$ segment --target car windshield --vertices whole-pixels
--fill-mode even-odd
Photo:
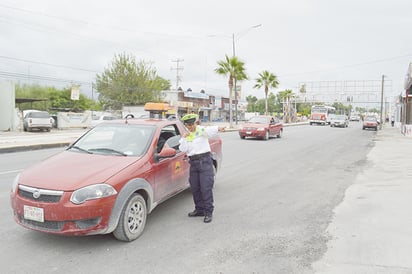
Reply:
[[[377,121],[377,119],[375,117],[371,116],[367,116],[365,119],[365,121]]]
[[[78,141],[67,149],[85,153],[96,154],[126,156],[141,156],[145,154],[153,138],[153,134],[155,130],[155,126],[141,125],[119,124],[102,124],[92,129],[78,140]]]
[[[31,118],[50,118],[50,114],[47,112],[31,112],[30,115]]]
[[[345,120],[346,118],[346,117],[341,115],[337,115],[333,117],[333,119],[338,120]]]
[[[249,119],[250,124],[251,123],[257,123],[268,124],[270,119],[267,117],[256,116]]]

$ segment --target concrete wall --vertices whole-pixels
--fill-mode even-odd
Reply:
[[[15,89],[13,81],[0,81],[0,131],[13,131],[19,129],[19,119],[17,115],[17,112],[15,108]]]

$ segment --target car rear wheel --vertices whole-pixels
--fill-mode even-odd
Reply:
[[[277,136],[277,138],[281,138],[283,134],[283,130],[280,130]]]
[[[146,202],[140,194],[132,194],[123,209],[120,217],[118,225],[113,233],[116,239],[123,241],[132,241],[138,238],[143,232],[146,223],[147,213]]]

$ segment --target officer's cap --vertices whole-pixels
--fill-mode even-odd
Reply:
[[[186,114],[186,115],[182,117],[182,119],[183,123],[187,124],[188,123],[195,123],[198,118],[198,115],[196,114]]]

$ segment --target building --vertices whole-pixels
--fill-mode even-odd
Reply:
[[[209,95],[203,90],[199,92],[195,92],[190,89],[184,91],[180,88],[176,90],[163,91],[163,100],[168,103],[174,110],[178,117],[182,117],[184,115],[188,113],[194,113],[198,114],[202,122],[219,121],[227,121],[229,118],[229,99],[224,97]]]
[[[412,109],[411,105],[412,101],[412,61],[408,67],[404,85],[405,91],[404,93],[399,95],[397,102],[397,106],[395,114],[399,120],[401,128],[402,133],[408,136],[412,136]]]

